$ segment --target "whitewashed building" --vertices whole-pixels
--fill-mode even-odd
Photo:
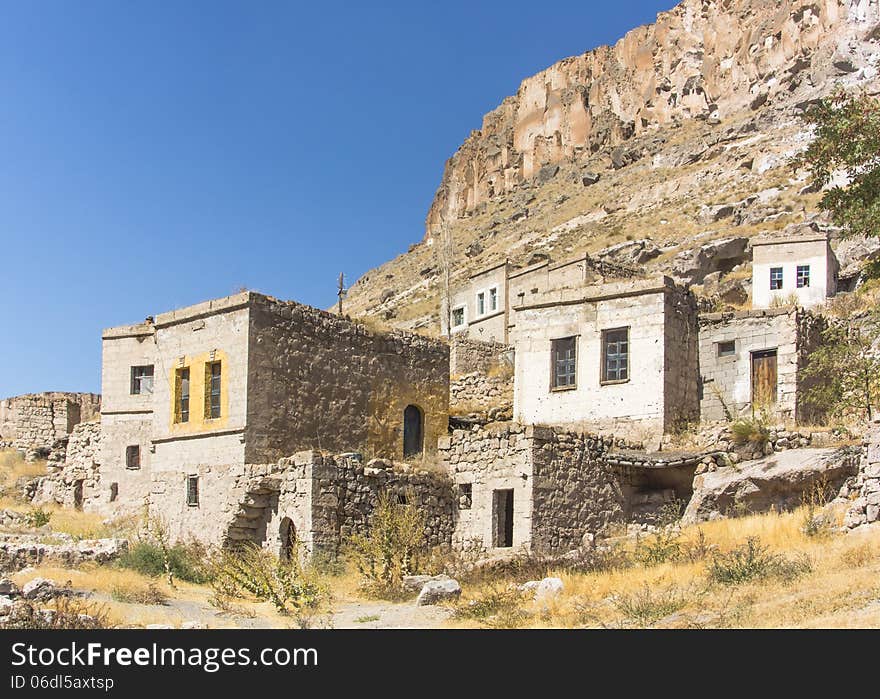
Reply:
[[[763,309],[783,305],[795,305],[806,308],[819,306],[836,293],[839,265],[827,233],[811,227],[804,232],[796,235],[758,237],[752,243],[753,256],[752,269],[752,308]]]

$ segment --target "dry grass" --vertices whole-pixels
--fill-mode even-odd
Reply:
[[[19,481],[23,479],[31,479],[47,474],[46,461],[26,462],[19,452],[12,450],[2,450],[0,454],[0,496],[13,500],[17,494],[15,490]]]
[[[701,556],[683,556],[654,565],[637,564],[621,569],[591,573],[550,572],[563,579],[565,587],[561,594],[542,603],[527,599],[510,602],[517,609],[507,610],[504,615],[521,620],[518,625],[537,627],[781,627],[854,626],[880,627],[880,604],[874,603],[880,594],[880,527],[870,531],[811,538],[802,531],[804,511],[782,514],[773,513],[717,521],[683,529],[680,542],[693,546],[702,531]],[[809,560],[811,570],[793,577],[771,576],[750,582],[724,585],[710,583],[707,571],[714,555],[742,546],[749,537],[756,537],[769,553],[791,560]],[[462,605],[494,599],[489,584],[465,586]],[[487,626],[492,624],[469,618],[453,622],[458,626]]]

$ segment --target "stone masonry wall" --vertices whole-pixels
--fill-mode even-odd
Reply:
[[[183,501],[184,488],[164,481],[151,494],[150,511],[172,525],[171,535],[176,539],[196,538],[208,544],[231,545],[249,542],[279,553],[283,531],[290,525],[305,554],[318,553],[335,556],[351,534],[368,532],[370,518],[382,491],[387,491],[395,498],[413,498],[426,517],[425,536],[429,546],[450,545],[452,538],[453,520],[453,494],[449,479],[435,473],[379,460],[366,465],[351,455],[326,455],[313,451],[304,451],[270,464],[252,464],[229,467],[221,472],[200,475],[200,501],[197,507],[187,507],[187,527],[177,526],[180,518],[173,514]],[[158,486],[163,474],[153,474]]]
[[[603,531],[612,523],[622,521],[627,508],[625,492],[618,472],[604,462],[603,456],[615,443],[614,438],[585,434],[577,434],[546,428],[535,428],[532,433],[533,491],[532,548],[538,552],[563,553],[582,546],[585,538]]]
[[[95,394],[54,392],[52,393],[30,394],[8,398],[0,401],[0,440],[16,449],[27,452],[34,456],[46,456],[57,441],[67,437],[77,424],[84,420],[90,420],[100,412],[100,396]]]
[[[880,427],[875,426],[866,436],[863,452],[858,473],[848,490],[851,503],[845,518],[845,525],[851,529],[861,525],[880,521]]]
[[[611,437],[575,433],[544,427],[519,425],[515,423],[493,423],[468,430],[454,430],[452,435],[439,440],[440,457],[447,463],[459,493],[454,545],[460,548],[477,548],[497,551],[497,511],[494,492],[501,490],[513,490],[513,548],[541,552],[565,552],[580,546],[585,536],[599,532],[625,515],[625,497],[619,477],[602,459],[605,452],[619,442]]]
[[[664,430],[669,432],[688,423],[698,421],[700,409],[698,396],[699,374],[699,331],[696,299],[691,292],[677,290],[673,293],[667,294],[665,298],[665,310],[666,322],[664,328],[665,339],[664,358]]]
[[[406,406],[415,405],[423,412],[423,440],[427,451],[447,429],[449,397],[449,348],[446,343],[399,331],[379,335],[346,318],[295,303],[254,295],[250,323],[246,462],[267,462],[308,448],[337,453],[349,449],[372,455],[390,458],[403,458],[403,419]]]
[[[503,374],[491,376],[477,372],[460,376],[450,381],[450,409],[453,414],[462,412],[483,411],[495,408],[512,410],[513,398],[513,379],[512,375]]]
[[[50,462],[48,475],[39,479],[33,499],[36,504],[44,504],[53,503],[67,507],[92,511],[100,509],[100,504],[110,501],[110,495],[101,489],[106,485],[109,490],[109,484],[102,483],[100,458],[101,438],[101,422],[94,420],[78,424],[67,439],[66,458],[63,464]]]
[[[450,373],[452,377],[475,373],[487,374],[500,364],[512,364],[512,348],[502,343],[475,340],[459,335],[455,335],[450,344]]]

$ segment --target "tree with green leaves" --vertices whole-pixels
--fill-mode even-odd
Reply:
[[[880,339],[880,324],[874,315],[858,323],[846,321],[831,324],[823,331],[821,344],[811,353],[803,374],[806,387],[802,397],[803,405],[809,413],[817,415],[825,414],[845,420],[871,420],[880,398],[880,353],[876,350]]]
[[[825,191],[819,206],[829,212],[835,224],[842,227],[846,233],[856,235],[880,235],[880,101],[863,93],[855,95],[839,89],[807,111],[803,119],[815,127],[815,137],[806,151],[798,160],[798,164],[809,168],[817,185],[824,188],[831,183],[837,173],[845,173],[847,182],[846,186],[834,185]]]

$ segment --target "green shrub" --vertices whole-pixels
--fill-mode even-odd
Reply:
[[[688,597],[685,592],[672,586],[652,589],[646,583],[643,588],[637,592],[616,597],[613,602],[618,611],[626,617],[641,626],[647,626],[683,608],[688,602]]]
[[[425,513],[418,507],[413,493],[407,493],[406,504],[398,503],[394,497],[384,490],[379,496],[378,502],[370,518],[368,535],[356,534],[350,538],[347,549],[361,576],[364,589],[374,596],[391,599],[403,596],[402,577],[418,572],[421,557],[426,557],[424,532],[425,528]]]
[[[651,566],[678,560],[682,554],[682,545],[680,541],[680,535],[676,532],[668,530],[662,530],[649,537],[637,541],[634,553],[636,560],[646,566]]]
[[[806,556],[791,559],[772,553],[754,537],[749,537],[746,543],[728,552],[715,554],[708,568],[708,578],[713,582],[728,585],[735,585],[770,578],[776,578],[789,582],[811,571],[813,566]]]
[[[40,507],[32,507],[25,515],[25,521],[30,528],[39,528],[49,524],[52,517],[52,513]]]
[[[735,420],[730,424],[730,429],[732,433],[735,443],[742,445],[749,443],[763,445],[769,441],[770,430],[768,417],[762,412],[757,415],[750,417],[742,417]]]
[[[288,560],[283,560],[268,551],[253,544],[247,544],[235,549],[223,549],[216,554],[213,564],[212,588],[217,599],[240,598],[249,594],[261,601],[271,602],[279,613],[287,614],[317,607],[326,592],[301,567],[298,554],[294,551]]]
[[[178,579],[199,584],[210,582],[211,576],[211,569],[204,546],[197,542],[180,543],[164,548],[160,543],[142,539],[132,543],[129,548],[118,560],[118,565],[134,570],[144,575],[155,577],[166,575],[169,569],[172,575]]]

